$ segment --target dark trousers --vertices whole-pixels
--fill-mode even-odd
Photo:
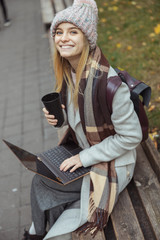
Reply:
[[[8,15],[6,6],[5,1],[6,0],[0,0],[0,3],[2,7],[2,14],[3,12],[4,21],[7,21],[8,19]]]

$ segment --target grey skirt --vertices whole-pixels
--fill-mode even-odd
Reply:
[[[80,194],[82,182],[82,178],[64,186],[63,186],[45,178],[38,175],[35,175],[32,181],[31,192],[31,204],[32,216],[32,220],[34,223],[35,228],[37,236],[38,235],[42,235],[45,233],[46,229],[47,221],[49,224],[49,228],[51,228],[57,219],[61,214],[71,203],[76,202],[80,199]],[[74,207],[80,207],[75,205],[74,203]]]

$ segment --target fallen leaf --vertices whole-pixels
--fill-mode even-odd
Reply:
[[[114,7],[108,7],[108,10],[111,11],[115,11],[115,13],[118,9],[118,7],[116,6],[112,6]]]
[[[149,133],[149,136],[154,144],[154,145],[157,150],[158,146],[157,141],[157,137],[158,137],[160,136],[156,133],[158,132],[152,132],[154,133]]]
[[[117,6],[113,6],[113,11],[117,11],[118,9],[118,7]]]
[[[118,66],[118,68],[120,71],[124,71],[124,69]]]
[[[156,102],[160,103],[160,97],[157,97],[159,98],[155,99]]]
[[[128,45],[130,46],[127,46],[127,50],[129,51],[132,50],[132,46]]]
[[[112,11],[112,7],[108,7],[108,10],[111,11]]]
[[[114,28],[118,31],[121,29],[118,27]]]
[[[99,12],[104,12],[104,9],[103,8],[99,8]]]
[[[142,42],[142,46],[146,46],[147,45],[146,42]]]
[[[149,109],[147,110],[150,112],[154,110],[155,109],[155,105],[151,105]]]
[[[101,21],[99,22],[103,23],[107,22],[106,18],[103,18],[99,20]]]
[[[153,142],[153,136],[150,132],[149,135],[149,136]]]
[[[137,187],[140,187],[142,184],[138,181],[134,180],[135,183]]]
[[[157,24],[157,25],[154,29],[155,34],[158,34],[156,35],[160,34],[160,24]]]
[[[109,36],[108,39],[111,40],[114,38],[111,36]]]
[[[121,48],[121,43],[117,43],[116,46],[117,48]]]
[[[149,36],[151,38],[155,37],[156,36],[155,33],[150,33]]]
[[[154,144],[156,149],[157,149],[158,145],[157,147],[157,140],[156,140],[159,135],[158,136],[157,132],[152,132],[154,133],[149,133],[149,137],[150,137]]]
[[[143,8],[139,5],[137,5],[136,7],[137,9],[141,9]]]
[[[136,5],[137,3],[134,1],[131,2],[132,5]]]
[[[158,128],[156,127],[152,129],[151,132],[152,133],[159,131],[158,130]]]
[[[158,146],[157,141],[153,141],[154,144],[156,149],[158,148]]]

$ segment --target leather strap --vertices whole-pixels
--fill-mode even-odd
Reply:
[[[112,106],[113,98],[117,90],[122,83],[122,82],[119,76],[114,76],[116,77],[111,77],[108,79],[106,91],[106,99],[108,107],[110,114],[112,114]]]

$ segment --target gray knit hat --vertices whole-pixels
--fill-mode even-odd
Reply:
[[[56,29],[60,23],[67,22],[74,24],[76,26],[84,33],[88,40],[90,47],[90,49],[94,49],[96,45],[97,37],[97,27],[98,15],[98,11],[96,3],[94,0],[74,0],[73,5],[57,13],[53,20],[50,30],[53,38],[55,35]]]

